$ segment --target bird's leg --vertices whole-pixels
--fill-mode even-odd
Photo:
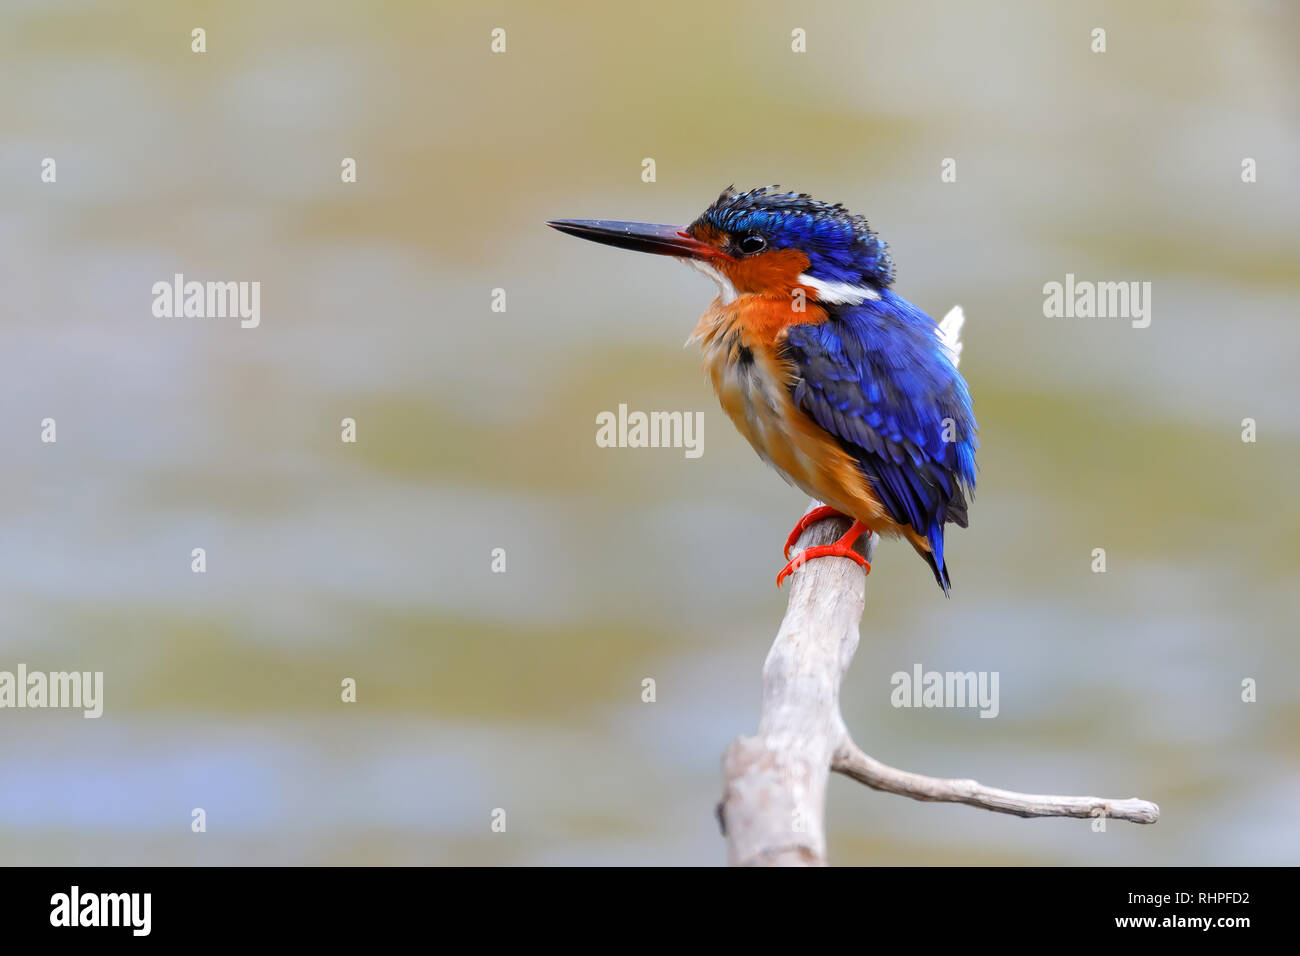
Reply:
[[[783,555],[790,561],[790,550],[796,543],[801,534],[811,525],[828,518],[839,517],[849,517],[833,507],[823,505],[813,509],[801,517],[792,530],[784,546]]]
[[[862,522],[855,520],[848,532],[832,544],[811,547],[800,552],[785,567],[777,577],[778,589],[787,577],[809,560],[820,557],[835,556],[849,558],[865,569],[865,573],[870,573],[870,564],[864,557],[852,548],[853,543],[864,534],[871,534],[870,530]],[[817,515],[816,510],[805,517]]]

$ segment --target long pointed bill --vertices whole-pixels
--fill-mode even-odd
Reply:
[[[553,220],[545,224],[567,234],[600,243],[631,250],[693,259],[728,258],[722,251],[692,237],[680,226],[620,221],[594,220]]]

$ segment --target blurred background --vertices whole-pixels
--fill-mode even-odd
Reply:
[[[906,545],[885,543],[869,580],[862,644],[843,690],[845,719],[863,749],[894,766],[1026,791],[1147,797],[1163,807],[1156,827],[1016,818],[880,794],[835,777],[830,792],[830,855],[837,864],[1280,864],[1300,862],[1300,684],[1296,394],[1300,121],[1297,8],[1283,3],[1018,4],[764,3],[73,3],[8,0],[0,11],[0,316],[0,536],[0,669],[104,671],[104,712],[0,710],[0,863],[721,864],[726,854],[714,820],[723,748],[757,726],[762,661],[783,613],[780,544],[807,501],[762,465],[720,412],[685,339],[715,288],[676,264],[576,242],[541,226],[555,216],[688,222],[728,184],[791,186],[866,214],[895,255],[898,291],[937,317],[959,302],[967,314],[963,363],[981,425],[980,483],[968,530],[950,536],[951,601]],[[890,674],[923,667],[1000,672],[1000,715],[890,707]],[[152,316],[152,283],[186,278],[261,282],[261,324]],[[1088,280],[1152,282],[1152,321],[1044,318],[1042,286],[1069,273]],[[704,453],[596,447],[596,414],[618,408],[704,412]],[[356,158],[358,182],[340,183],[342,158]],[[57,444],[39,441],[43,418],[57,419]],[[357,444],[340,442],[342,418],[357,420]],[[43,158],[57,159],[57,184],[40,182]],[[207,573],[190,572],[193,547],[207,549]],[[1240,702],[1244,678],[1258,680],[1258,703]],[[340,702],[342,678],[357,680],[357,703]],[[207,53],[190,52],[192,28],[206,29]],[[807,54],[791,52],[792,29],[807,30]],[[1257,160],[1258,183],[1241,182],[1244,157]],[[506,53],[489,52],[494,27],[506,29]],[[943,158],[956,159],[957,182],[939,181]],[[1240,440],[1245,417],[1258,420],[1258,442]],[[1107,52],[1091,52],[1093,27],[1107,30]],[[190,832],[194,807],[206,810],[207,833]],[[1095,547],[1107,549],[1107,573],[1091,572]]]

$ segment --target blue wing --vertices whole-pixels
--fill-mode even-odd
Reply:
[[[836,438],[855,459],[871,487],[893,519],[923,535],[931,546],[929,558],[938,583],[947,591],[950,583],[943,555],[944,524],[950,521],[966,527],[966,496],[975,489],[976,424],[968,388],[937,336],[935,322],[915,306],[886,289],[878,300],[868,300],[858,305],[832,307],[825,322],[789,326],[786,354],[798,374],[792,390],[796,405]]]

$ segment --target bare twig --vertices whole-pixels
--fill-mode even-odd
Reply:
[[[858,629],[865,602],[865,574],[849,559],[821,558],[802,567],[789,581],[790,593],[787,613],[763,667],[763,701],[758,736],[737,738],[723,756],[726,791],[719,810],[729,845],[729,861],[734,865],[826,865],[824,811],[827,782],[831,769],[878,790],[926,801],[956,802],[1024,817],[1054,816],[1097,817],[1154,824],[1160,808],[1146,800],[1025,794],[983,786],[974,780],[934,778],[889,767],[866,754],[852,742],[839,710],[839,688],[858,645]],[[848,521],[830,518],[807,529],[797,543],[800,549],[833,542],[848,529]],[[879,537],[872,535],[863,553],[870,559]]]
[[[956,802],[1024,817],[1054,816],[1097,817],[1154,824],[1160,808],[1146,800],[1025,794],[983,786],[974,780],[934,778],[889,767],[866,754],[852,742],[839,710],[839,688],[858,645],[858,629],[865,602],[865,574],[849,559],[822,558],[803,566],[789,581],[790,593],[787,613],[763,667],[763,700],[758,736],[737,738],[726,751],[723,761],[726,789],[719,812],[729,844],[729,861],[734,865],[826,865],[824,811],[827,782],[831,769],[878,790],[926,801]],[[833,542],[848,529],[848,521],[830,518],[807,529],[797,544],[800,549]],[[872,535],[863,553],[870,559],[879,537]]]
[[[1063,796],[1024,794],[985,786],[972,779],[947,779],[930,777],[890,767],[867,755],[848,740],[836,752],[831,769],[878,790],[926,801],[963,803],[980,808],[1024,817],[1061,816],[1089,818],[1102,817],[1145,824],[1156,823],[1160,810],[1156,804],[1136,798],[1118,800],[1084,796]]]

